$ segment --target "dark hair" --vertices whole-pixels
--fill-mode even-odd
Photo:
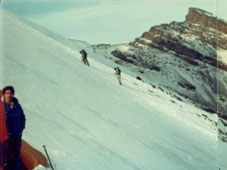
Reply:
[[[15,92],[14,87],[12,86],[7,86],[2,89],[3,96],[7,90],[10,90],[13,94],[14,96]]]

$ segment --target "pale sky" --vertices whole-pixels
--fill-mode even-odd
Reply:
[[[137,37],[141,36],[142,33],[149,30],[152,26],[162,24],[169,23],[173,21],[184,21],[189,7],[196,7],[212,13],[220,18],[227,20],[227,13],[225,8],[227,5],[227,0],[2,0],[1,5],[2,6],[19,16],[41,25],[56,33],[60,34],[66,38],[82,40],[86,41],[91,44],[102,43],[109,43],[113,44],[120,43],[128,43],[132,41]]]

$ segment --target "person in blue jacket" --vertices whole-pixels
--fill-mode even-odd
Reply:
[[[4,150],[4,170],[20,170],[22,166],[22,161],[21,163],[20,155],[21,143],[22,133],[25,127],[25,116],[22,108],[18,101],[14,96],[15,92],[13,87],[11,86],[7,86],[2,90],[3,96],[3,100],[5,108],[6,116],[6,121],[8,132],[8,138],[5,145]]]
[[[83,48],[80,52],[81,56],[82,55],[81,59],[85,65],[89,66],[89,63],[87,59],[87,53]]]

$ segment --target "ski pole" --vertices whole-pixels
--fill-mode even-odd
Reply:
[[[51,169],[54,170],[54,169],[49,156],[45,145],[43,145],[44,150],[46,154],[48,160],[50,164]]]

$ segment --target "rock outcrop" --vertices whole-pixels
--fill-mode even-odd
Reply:
[[[136,38],[135,41],[129,44],[130,47],[128,51],[122,51],[118,49],[112,51],[112,55],[113,55],[123,62],[132,64],[142,68],[150,70],[150,76],[145,76],[153,82],[156,81],[161,86],[174,91],[197,104],[202,108],[213,113],[218,113],[222,117],[227,117],[227,67],[226,56],[218,57],[218,51],[225,51],[227,55],[227,23],[224,21],[215,17],[210,13],[196,8],[190,8],[188,13],[184,22],[173,22],[169,24],[164,24],[152,27],[149,31],[143,33],[141,37]],[[153,78],[155,73],[159,80]]]
[[[189,62],[192,60],[200,60],[209,64],[215,67],[218,66],[220,69],[227,70],[227,64],[217,59],[217,51],[219,48],[222,49],[227,50],[227,23],[214,17],[209,13],[199,9],[194,8],[190,8],[187,16],[185,22],[173,22],[169,24],[163,24],[159,26],[152,27],[148,32],[143,33],[143,35],[130,44],[136,47],[141,44],[162,50],[170,50],[175,52],[179,55],[187,56]]]

